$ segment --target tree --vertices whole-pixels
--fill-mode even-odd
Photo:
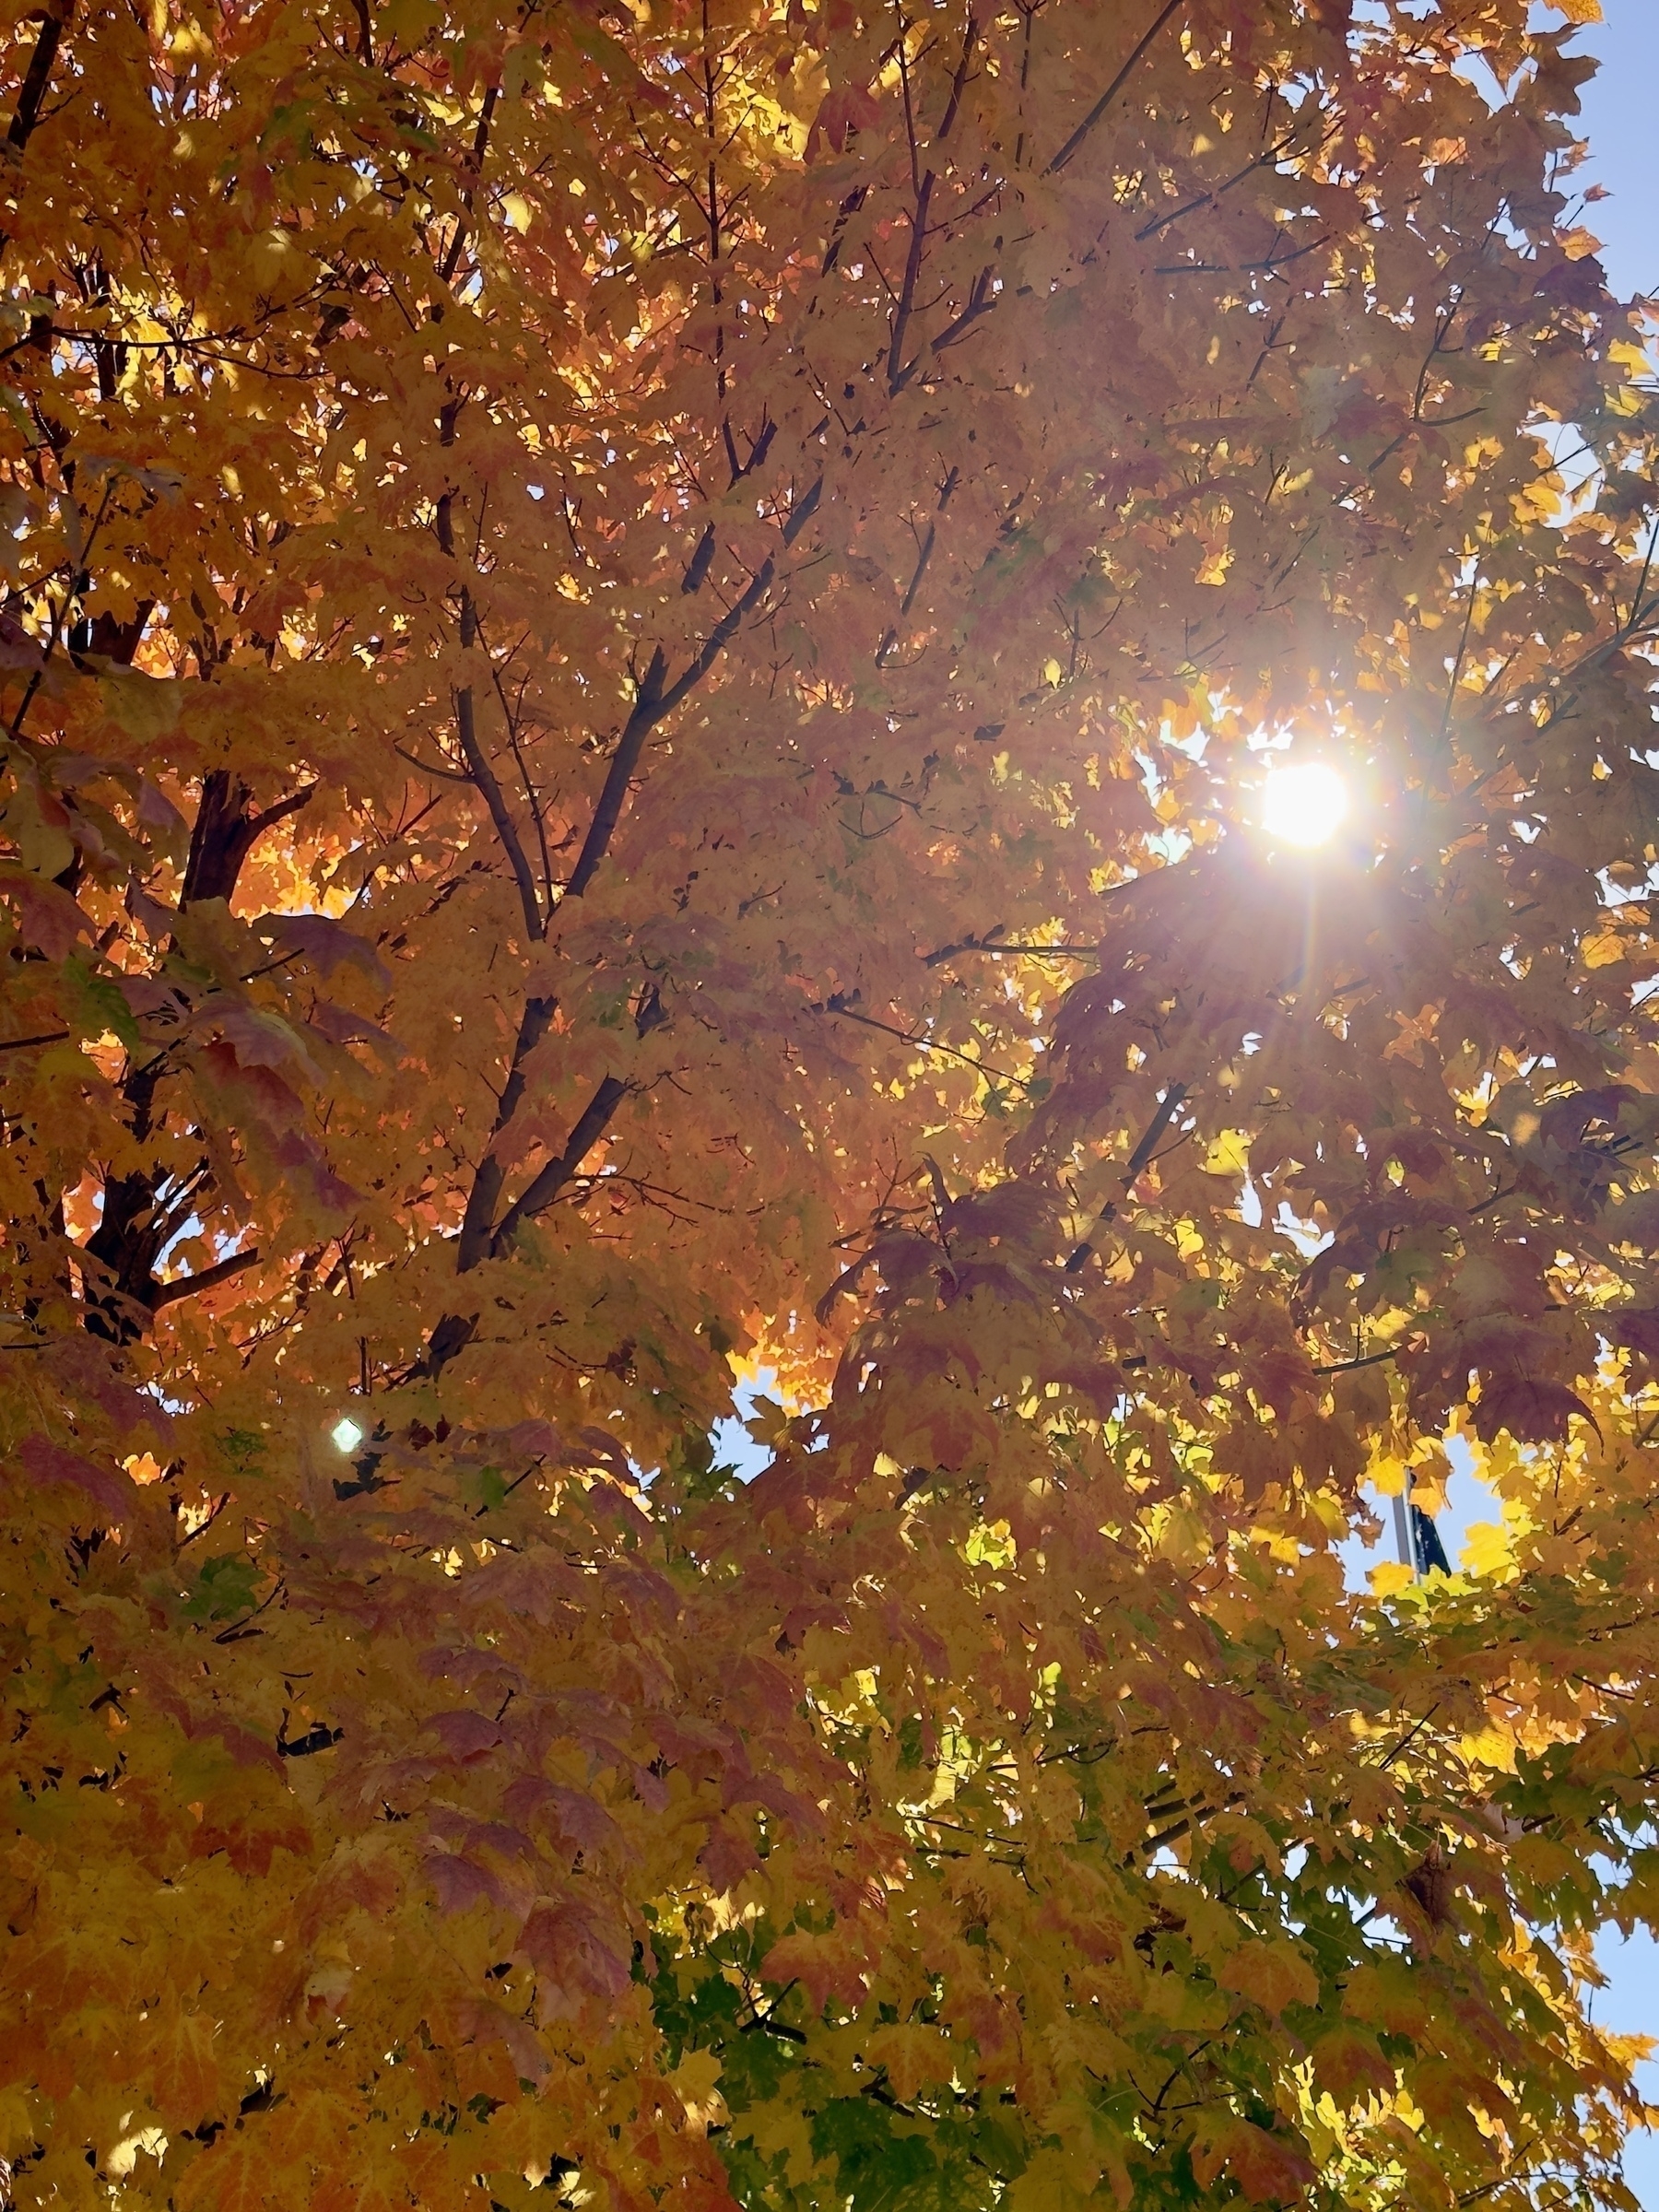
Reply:
[[[5,1950],[0,2139],[18,2205],[799,2206],[1615,2204],[1637,2045],[1592,2023],[1593,1933],[1654,1914],[1658,1062],[1649,1006],[1655,428],[1639,317],[1608,298],[1574,194],[1572,26],[1528,30],[1525,0],[962,4],[414,0],[50,0],[6,14],[4,917]],[[1389,1491],[1431,1508],[1460,1436],[1504,1501],[1470,1569],[1346,1588],[1337,1547]],[[1339,762],[1356,795],[1346,834],[1317,855],[1277,847],[1253,823],[1270,740]],[[737,1379],[772,1376],[744,1415],[769,1464],[747,1484],[720,1461]]]

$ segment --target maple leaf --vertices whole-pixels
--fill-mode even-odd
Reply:
[[[1655,430],[1641,320],[1617,304],[1559,187],[1585,67],[1516,0],[1451,13],[1053,0],[1038,10],[571,6],[512,19],[473,0],[262,0],[155,17],[89,0],[21,12],[6,48],[0,830],[0,1394],[6,2079],[0,2123],[17,2206],[539,2204],[913,2212],[1206,2198],[1484,2201],[1495,2187],[1606,2198],[1612,2146],[1641,2115],[1629,2053],[1583,2021],[1563,1939],[1640,1908],[1659,1756],[1659,1571],[1645,1547],[1659,1287],[1659,1065],[1640,981],[1651,941]],[[1468,1447],[1505,1504],[1456,1577],[1344,1554],[1392,1477]],[[1304,845],[1278,778],[1310,765],[1347,793],[1339,828]],[[1580,425],[1594,466],[1558,462],[1545,423]]]
[[[18,1453],[24,1473],[31,1481],[43,1486],[75,1489],[88,1503],[111,1516],[120,1516],[133,1503],[134,1492],[121,1475],[37,1434],[25,1438]]]
[[[1500,1376],[1486,1381],[1473,1416],[1475,1431],[1488,1442],[1506,1429],[1520,1441],[1547,1442],[1565,1437],[1571,1418],[1576,1414],[1595,1427],[1594,1417],[1581,1396],[1563,1382],[1521,1376]]]
[[[222,2212],[255,2212],[256,2206],[300,2201],[300,2171],[274,2172],[256,2138],[234,2135],[196,2158],[186,2171],[178,2189],[182,2206]]]
[[[1224,2174],[1233,2181],[1247,2202],[1254,2204],[1293,2204],[1300,2201],[1314,2178],[1314,2168],[1301,2147],[1279,2133],[1232,2116],[1207,2124],[1194,2151],[1194,2171],[1202,2184],[1208,2187]]]
[[[1218,1977],[1223,1986],[1236,1991],[1277,2016],[1289,2004],[1312,2005],[1318,1997],[1318,1978],[1293,1944],[1282,1941],[1247,1944],[1227,1959]]]

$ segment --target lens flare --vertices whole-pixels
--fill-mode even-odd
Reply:
[[[1329,766],[1316,761],[1271,770],[1265,783],[1262,822],[1266,833],[1277,841],[1310,848],[1325,842],[1340,825],[1347,812],[1347,795],[1341,777]]]

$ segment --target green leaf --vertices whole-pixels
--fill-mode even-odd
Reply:
[[[192,1595],[183,1608],[186,1618],[219,1621],[230,1620],[253,1607],[263,1574],[259,1563],[243,1553],[226,1554],[206,1561],[199,1571]]]
[[[124,996],[112,979],[96,972],[80,954],[72,954],[63,966],[64,987],[69,1018],[82,1034],[93,1039],[112,1032],[128,1049],[135,1048],[140,1042],[140,1030]]]

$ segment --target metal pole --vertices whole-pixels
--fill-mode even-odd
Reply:
[[[1411,1569],[1415,1579],[1418,1571],[1406,1493],[1403,1491],[1393,1499],[1393,1515],[1400,1561]]]

